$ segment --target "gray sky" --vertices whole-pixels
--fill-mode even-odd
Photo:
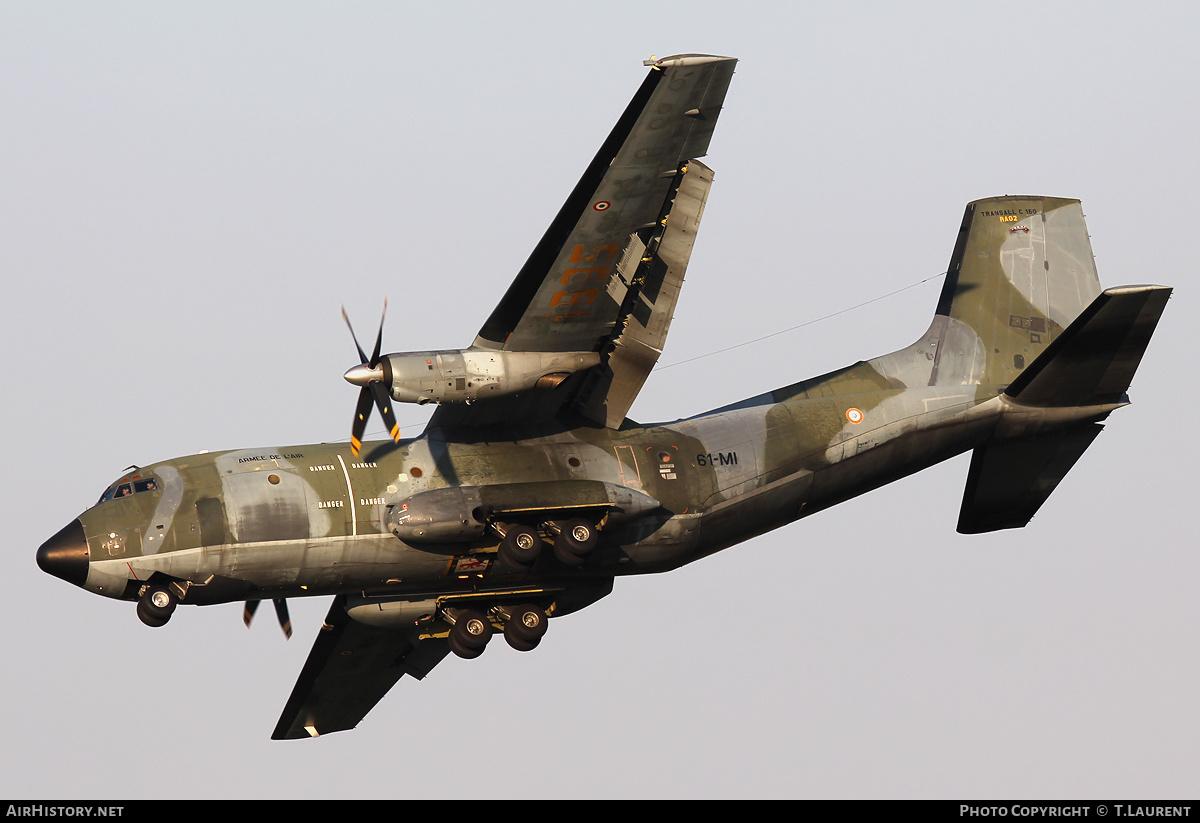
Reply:
[[[1193,365],[1200,327],[1193,291],[1199,14],[1192,4],[1064,3],[548,3],[0,3],[0,260],[6,291],[2,334],[8,567],[1,580],[7,668],[0,694],[7,723],[0,795],[55,798],[246,797],[1193,797],[1200,791],[1200,610],[1193,524],[1197,439],[1186,411],[1200,405]],[[1132,397],[1026,530],[968,537],[954,531],[969,458],[965,456],[670,574],[620,580],[612,597],[553,624],[538,652],[520,655],[498,642],[478,661],[447,660],[423,682],[402,681],[355,731],[294,743],[268,739],[327,608],[326,598],[291,603],[296,636],[285,644],[267,609],[247,632],[237,604],[180,611],[165,629],[144,628],[130,604],[95,597],[38,571],[36,546],[95,500],[124,467],[205,450],[347,439],[357,391],[340,378],[357,357],[337,311],[343,303],[367,338],[388,295],[388,350],[468,346],[641,80],[646,57],[704,51],[741,58],[708,158],[717,175],[662,365],[806,322],[941,273],[966,201],[1023,192],[1082,198],[1103,285],[1157,282],[1177,287],[1131,391]],[[656,371],[631,412],[640,421],[675,419],[906,345],[927,327],[941,282],[935,279],[886,300],[743,349]],[[401,409],[405,437],[420,433],[425,414]]]

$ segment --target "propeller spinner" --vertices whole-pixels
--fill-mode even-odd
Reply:
[[[377,406],[390,437],[397,443],[400,438],[400,430],[391,406],[390,389],[390,380],[380,358],[383,326],[387,308],[386,297],[383,312],[373,352],[369,360],[359,343],[344,307],[342,309],[342,315],[350,331],[362,363],[347,370],[344,376],[348,382],[362,387],[360,393],[352,427],[351,445],[354,456],[359,456],[363,437],[372,406]]]

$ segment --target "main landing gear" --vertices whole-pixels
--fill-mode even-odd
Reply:
[[[525,525],[496,523],[492,526],[502,537],[498,550],[498,563],[501,570],[511,572],[530,571],[545,546],[545,542],[537,530]],[[542,528],[554,537],[552,546],[555,557],[566,566],[580,566],[598,543],[599,533],[596,525],[584,518],[543,523]]]
[[[529,651],[536,648],[548,628],[548,617],[543,609],[533,604],[524,604],[516,606],[498,606],[491,609],[488,614],[472,609],[468,609],[445,614],[448,619],[453,621],[448,640],[451,650],[462,659],[474,659],[481,655],[494,633],[493,620],[503,623],[503,635],[510,646],[519,651]]]

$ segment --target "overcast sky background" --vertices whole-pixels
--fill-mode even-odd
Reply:
[[[0,262],[2,302],[5,554],[2,796],[43,798],[874,797],[1195,798],[1200,791],[1200,564],[1195,537],[1198,385],[1195,235],[1200,12],[1191,3],[590,3],[0,3]],[[642,60],[685,51],[741,58],[707,159],[717,174],[665,355],[631,412],[638,421],[672,420],[907,345],[926,329],[966,201],[1010,192],[1082,198],[1103,286],[1157,282],[1177,287],[1131,391],[1132,396],[1027,529],[973,537],[954,532],[968,455],[670,574],[619,580],[611,597],[554,623],[538,651],[521,655],[498,641],[476,662],[449,658],[422,682],[404,679],[355,730],[305,742],[268,739],[328,607],[327,598],[291,602],[296,635],[286,643],[267,609],[247,632],[237,605],[182,609],[159,631],[141,625],[131,604],[96,597],[38,571],[36,547],[90,504],[123,469],[201,450],[346,440],[357,394],[340,376],[357,359],[338,310],[342,306],[368,339],[388,297],[387,351],[468,346],[644,76]],[[810,321],[920,282],[896,296],[745,348],[672,367],[672,363]],[[401,408],[405,437],[419,434],[426,414]]]

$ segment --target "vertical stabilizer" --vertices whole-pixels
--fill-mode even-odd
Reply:
[[[940,298],[932,332],[939,340],[930,385],[1008,385],[1099,295],[1100,288],[1082,210],[1079,200],[1032,196],[1006,196],[975,201],[967,205]]]

